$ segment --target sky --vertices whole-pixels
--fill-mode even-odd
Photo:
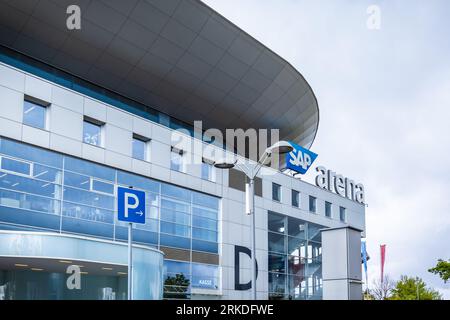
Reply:
[[[369,288],[380,273],[380,244],[387,244],[385,272],[396,281],[402,275],[419,276],[430,286],[440,291],[446,299],[450,299],[450,283],[446,284],[437,276],[426,271],[440,258],[450,259],[450,202],[448,194],[450,187],[450,52],[450,1],[443,0],[236,0],[203,0],[207,4],[291,63],[309,82],[317,98],[320,111],[319,130],[311,150],[319,154],[315,164],[324,166],[364,184],[367,205],[366,212],[367,249],[371,258],[368,263]],[[366,11],[373,4],[380,9],[380,29],[368,29],[367,20],[374,17]],[[304,179],[312,183],[315,173],[312,169]]]

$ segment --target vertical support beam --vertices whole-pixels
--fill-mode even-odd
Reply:
[[[132,289],[133,283],[133,277],[132,256],[132,223],[129,223],[128,230],[128,300],[133,300],[133,287]]]
[[[325,229],[321,230],[322,234],[322,265],[323,287],[323,300],[361,300],[363,296],[362,291],[361,247],[361,230],[348,226],[344,227]]]

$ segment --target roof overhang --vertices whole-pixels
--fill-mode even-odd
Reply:
[[[187,122],[203,119],[203,128],[231,128],[280,129],[280,139],[291,140],[309,149],[318,129],[319,113],[316,97],[306,80],[292,65],[200,1],[194,0],[129,0],[125,1],[77,0],[32,0],[28,1],[1,1],[0,6],[0,43],[63,70]],[[81,9],[81,30],[69,30],[66,26],[67,6],[77,4]]]

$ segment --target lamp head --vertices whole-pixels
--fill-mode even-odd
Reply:
[[[266,153],[270,154],[274,153],[283,154],[291,152],[293,149],[292,145],[289,142],[285,141],[281,140],[283,141],[279,141],[274,144],[266,149]]]
[[[214,167],[218,168],[219,169],[230,169],[234,167],[236,163],[237,160],[221,159],[219,160],[214,162]]]

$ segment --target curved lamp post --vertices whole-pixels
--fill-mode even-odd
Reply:
[[[284,154],[292,151],[293,147],[286,141],[279,141],[266,149],[264,153],[255,166],[246,166],[235,160],[230,161],[226,159],[223,159],[214,163],[214,167],[221,169],[230,169],[236,166],[247,176],[248,180],[246,183],[246,214],[252,215],[251,225],[252,233],[252,250],[251,254],[252,264],[252,287],[252,299],[257,300],[256,291],[256,236],[255,225],[254,192],[254,180],[260,169],[271,156],[273,154]]]

